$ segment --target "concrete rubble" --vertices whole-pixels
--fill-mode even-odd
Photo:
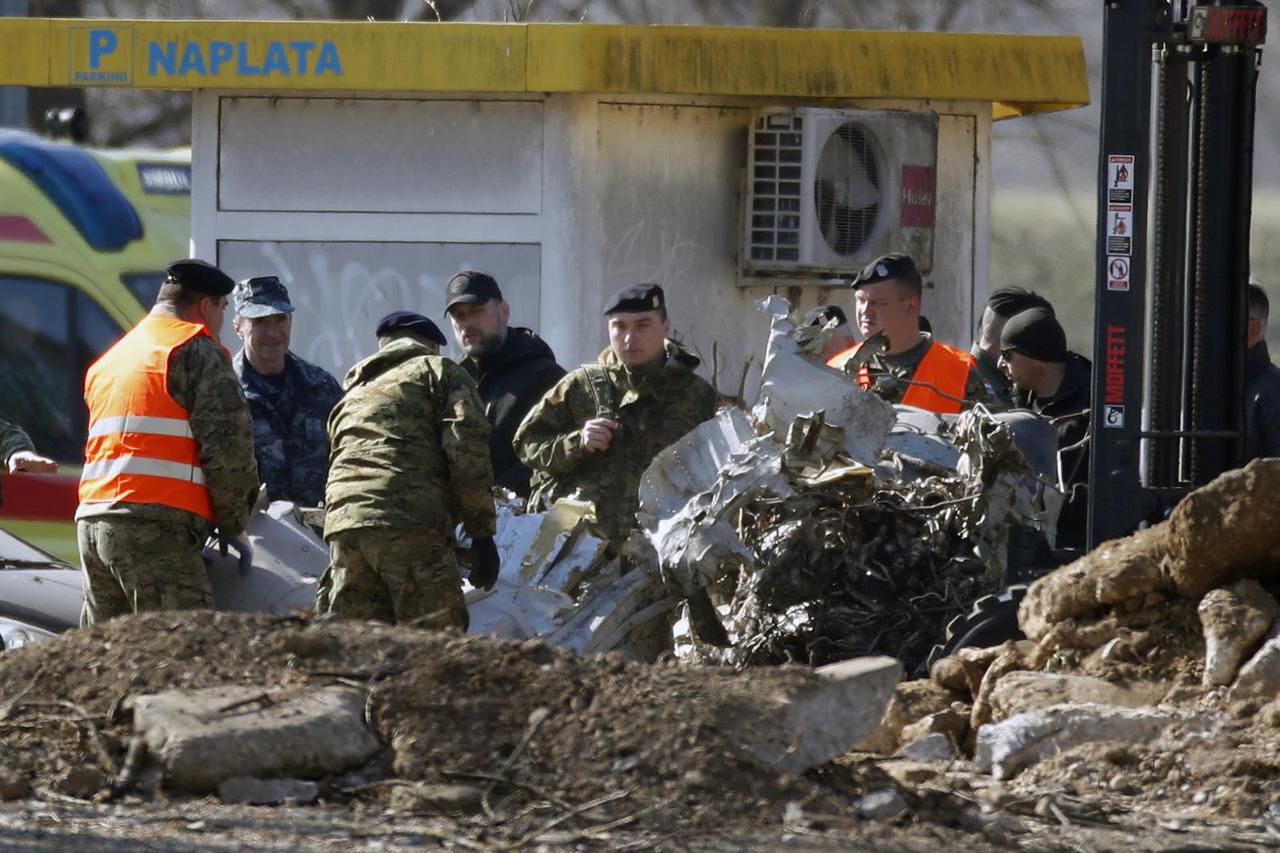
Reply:
[[[806,688],[773,695],[760,695],[740,713],[725,720],[723,727],[749,753],[764,764],[784,773],[799,773],[843,754],[851,749],[877,725],[902,675],[901,663],[891,658],[876,657],[850,660],[817,668],[818,682]]]
[[[314,779],[340,772],[368,759],[382,747],[364,722],[365,694],[360,690],[339,686],[287,691],[255,686],[231,685],[199,690],[136,695],[129,700],[136,732],[144,739],[149,755],[161,766],[166,787],[190,791],[211,791],[233,777]]]
[[[1258,460],[1191,493],[1167,521],[1105,545],[1033,582],[1019,609],[1019,622],[1028,639],[987,648],[968,648],[933,663],[929,679],[900,683],[879,726],[858,748],[894,758],[887,765],[904,784],[929,785],[931,777],[964,766],[1023,792],[1053,787],[1082,794],[1100,789],[1115,797],[1144,797],[1149,804],[1217,809],[1218,813],[1260,815],[1280,802],[1280,763],[1274,759],[1280,721],[1280,585],[1274,531],[1280,529],[1280,460]]]
[[[1104,705],[1085,704],[1081,705],[1059,705],[1015,715],[999,722],[985,725],[978,730],[973,761],[981,771],[992,774],[995,779],[1006,779],[1044,757],[1087,743],[1114,741],[1132,745],[1152,741],[1174,724],[1181,724],[1199,733],[1207,731],[1216,723],[1214,719],[1171,709],[1143,708],[1120,708]]]
[[[1208,688],[1230,684],[1248,654],[1273,625],[1280,610],[1275,601],[1256,580],[1247,579],[1226,587],[1211,590],[1201,599],[1198,609],[1206,644],[1204,686]]]

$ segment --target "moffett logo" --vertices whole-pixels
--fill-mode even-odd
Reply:
[[[133,81],[133,29],[125,27],[69,27],[68,63],[68,83],[81,85],[130,85]]]

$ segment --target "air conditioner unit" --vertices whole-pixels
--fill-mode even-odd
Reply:
[[[937,147],[937,115],[932,113],[801,108],[758,112],[753,117],[749,140],[747,192],[744,197],[741,266],[747,276],[834,277],[852,275],[881,253],[907,252],[924,272],[932,268]]]

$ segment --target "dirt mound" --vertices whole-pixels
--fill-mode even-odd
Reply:
[[[813,682],[808,669],[784,668],[741,674],[678,664],[645,666],[610,656],[582,658],[533,642],[518,644],[367,623],[299,621],[258,615],[161,613],[124,618],[0,656],[0,763],[17,793],[26,785],[87,797],[119,774],[131,728],[123,700],[131,694],[239,683],[272,686],[340,681],[369,689],[367,716],[379,737],[391,747],[391,772],[399,779],[470,784],[488,788],[494,803],[507,801],[512,809],[534,800],[576,805],[612,795],[611,804],[591,810],[600,819],[637,815],[660,822],[713,823],[726,813],[750,813],[791,784],[744,754],[721,731],[721,723],[744,712],[750,696]]]
[[[1264,579],[1280,577],[1280,539],[1274,535],[1280,524],[1280,459],[1259,459],[1240,470],[1229,472],[1185,496],[1167,520],[1124,538],[1107,542],[1072,563],[1034,582],[1019,608],[1019,624],[1028,637],[1039,641],[1060,622],[1077,617],[1094,617],[1115,604],[1140,609],[1146,596],[1175,593],[1196,601],[1212,589],[1242,578]]]
[[[1169,540],[1162,567],[1178,590],[1187,597],[1198,599],[1211,589],[1241,578],[1265,579],[1280,576],[1280,539],[1275,535],[1280,526],[1280,501],[1275,499],[1280,490],[1280,459],[1257,459],[1242,469],[1229,472],[1189,494],[1174,510],[1168,522]]]

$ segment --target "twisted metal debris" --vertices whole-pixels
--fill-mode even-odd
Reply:
[[[980,407],[948,420],[899,410],[897,423],[877,435],[880,399],[863,394],[849,378],[824,368],[823,384],[840,383],[840,396],[827,388],[807,399],[788,378],[816,367],[801,351],[811,333],[776,311],[762,396],[751,423],[742,412],[727,410],[660,455],[642,483],[640,522],[657,549],[666,583],[688,595],[707,589],[716,597],[729,646],[713,646],[695,621],[686,654],[695,659],[744,666],[794,661],[817,665],[861,655],[887,654],[901,659],[909,672],[922,672],[947,623],[999,587],[1004,574],[1009,526],[1016,523],[1052,531],[1060,497],[1043,472],[1033,469],[1018,444],[1045,440],[1036,422],[994,416]],[[830,423],[821,404],[838,399],[840,425]],[[704,448],[714,443],[720,450],[709,457]]]

